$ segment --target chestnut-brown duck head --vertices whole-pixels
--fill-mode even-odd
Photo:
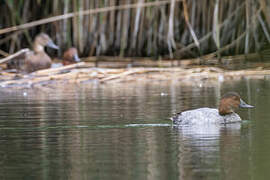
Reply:
[[[80,62],[80,58],[79,58],[77,49],[73,47],[68,49],[64,52],[63,57],[63,65],[67,65],[75,63]]]
[[[228,92],[221,98],[219,108],[219,114],[223,116],[229,114],[230,114],[236,111],[239,107],[244,108],[253,108],[253,106],[249,105],[246,103],[241,99],[239,94],[235,92]]]

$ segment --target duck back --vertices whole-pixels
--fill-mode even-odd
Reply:
[[[229,114],[224,116],[219,115],[218,109],[210,108],[198,108],[200,109],[191,110],[182,112],[177,114],[171,118],[174,124],[179,125],[193,125],[212,124],[223,124],[237,122],[241,121],[241,119],[238,114],[234,113]]]

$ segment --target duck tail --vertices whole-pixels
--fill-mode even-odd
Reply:
[[[180,116],[182,112],[178,112],[178,113],[173,114],[172,118],[171,116],[170,119],[174,124],[180,123],[179,122],[179,116]]]

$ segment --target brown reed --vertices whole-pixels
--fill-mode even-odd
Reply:
[[[102,55],[119,56],[125,57],[130,56],[144,56],[180,59],[184,57],[195,57],[211,53],[229,55],[258,52],[263,48],[265,44],[270,43],[270,2],[267,0],[240,0],[236,1],[226,0],[111,0],[63,0],[55,1],[7,0],[0,3],[1,16],[0,17],[0,48],[3,55],[14,53],[23,48],[31,46],[31,42],[35,35],[42,31],[48,33],[62,49],[72,46],[77,47],[81,56],[98,56]]]

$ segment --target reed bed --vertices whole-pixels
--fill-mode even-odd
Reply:
[[[177,59],[192,57],[192,58],[212,53],[216,56],[259,52],[264,49],[264,45],[270,43],[270,2],[267,0],[239,0],[235,1],[229,0],[90,0],[63,0],[55,1],[7,0],[0,3],[1,16],[0,17],[0,53],[3,57],[16,52],[25,47],[31,47],[31,43],[35,35],[42,31],[48,33],[62,49],[72,46],[77,47],[81,56],[110,56],[133,57],[147,57]]]

